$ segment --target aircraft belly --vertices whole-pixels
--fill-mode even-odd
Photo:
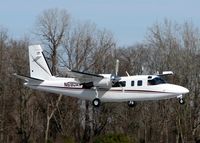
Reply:
[[[107,92],[107,93],[102,96],[102,101],[113,102],[119,102],[132,100],[135,101],[139,101],[152,100],[156,100],[167,99],[177,97],[177,95],[175,94],[168,93],[146,92],[135,91],[129,92],[121,92],[117,93],[110,91]]]
[[[132,100],[135,101],[154,100],[168,99],[170,98],[177,97],[177,95],[176,94],[161,92],[150,91],[132,90],[105,90],[107,89],[102,90],[98,90],[98,96],[95,89],[91,89],[75,88],[58,87],[46,86],[28,86],[34,89],[36,89],[53,93],[66,95],[67,96],[75,97],[86,100],[92,100],[97,97],[101,99],[102,102],[117,102],[128,101]]]
[[[87,100],[91,100],[94,99],[95,95],[95,91],[93,90],[78,88],[73,88],[57,87],[52,87],[38,86],[36,89],[49,92],[57,94],[62,94],[66,96],[76,97],[79,98]]]

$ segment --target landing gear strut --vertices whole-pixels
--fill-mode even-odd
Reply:
[[[128,106],[130,107],[134,107],[136,104],[136,102],[134,101],[128,101]]]
[[[95,98],[92,102],[93,106],[95,107],[99,107],[101,103],[100,99],[99,98]]]

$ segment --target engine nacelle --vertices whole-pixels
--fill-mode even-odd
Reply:
[[[102,79],[102,80],[94,82],[93,84],[95,85],[93,86],[100,87],[108,88],[112,86],[111,74],[102,74],[101,75],[105,77]]]

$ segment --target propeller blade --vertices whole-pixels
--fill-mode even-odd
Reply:
[[[118,76],[119,64],[119,60],[117,58],[116,63],[115,72],[115,76]]]
[[[121,77],[118,76],[119,64],[119,60],[117,58],[116,63],[115,70],[115,74],[113,74],[111,75],[111,79],[113,82],[117,82],[117,81],[121,80]]]

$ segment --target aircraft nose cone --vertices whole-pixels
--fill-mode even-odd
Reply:
[[[182,87],[182,93],[184,94],[189,93],[189,90],[187,89],[188,88]]]
[[[176,85],[172,85],[171,87],[170,85],[171,92],[173,92],[179,94],[186,94],[190,91],[188,89],[182,86]]]
[[[187,88],[181,86],[177,86],[177,89],[178,93],[182,94],[186,94],[190,92],[189,91]]]

